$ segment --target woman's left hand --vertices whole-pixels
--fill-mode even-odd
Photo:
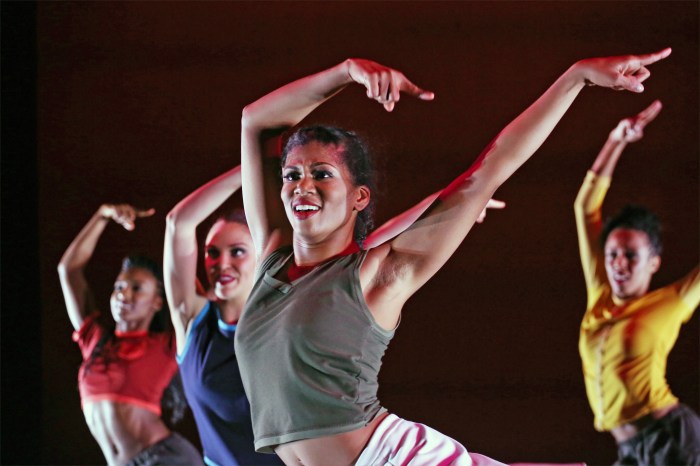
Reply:
[[[349,76],[353,81],[363,85],[366,89],[368,97],[383,105],[386,110],[391,112],[396,104],[400,99],[400,93],[405,93],[423,100],[433,100],[434,96],[433,92],[427,91],[415,85],[401,72],[372,61],[363,59],[347,59],[347,71]]]
[[[583,74],[583,78],[586,84],[611,88],[617,90],[627,90],[640,93],[644,90],[643,82],[650,76],[650,71],[645,67],[671,55],[671,48],[665,48],[656,53],[585,59],[577,62],[575,66]]]

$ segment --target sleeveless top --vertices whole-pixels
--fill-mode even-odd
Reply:
[[[233,343],[236,327],[221,320],[217,303],[208,302],[192,324],[182,353],[177,357],[187,400],[193,412],[203,448],[205,463],[209,465],[234,466],[239,465],[258,465],[283,464],[276,456],[262,455],[254,451],[249,404],[244,392]]]
[[[378,377],[382,358],[394,332],[382,329],[375,321],[364,300],[359,280],[359,269],[366,255],[366,250],[336,258],[319,265],[307,274],[289,283],[273,278],[293,256],[291,246],[275,251],[261,264],[256,281],[239,324],[235,342],[243,382],[251,402],[256,451],[271,451],[280,444],[352,431],[367,425],[378,415],[386,411],[377,399]]]
[[[78,378],[81,403],[107,400],[135,405],[148,410],[160,416],[162,394],[177,370],[172,336],[168,333],[132,332],[115,332],[115,337],[106,342],[99,355],[89,362],[95,347],[105,334],[105,330],[98,320],[99,313],[94,313],[85,319],[80,329],[73,332],[73,339],[80,347],[83,359]]]

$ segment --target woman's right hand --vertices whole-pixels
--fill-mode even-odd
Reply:
[[[433,92],[427,91],[415,85],[401,72],[372,61],[364,59],[346,59],[348,77],[355,82],[363,85],[366,89],[368,97],[383,105],[386,110],[391,112],[396,104],[400,99],[400,93],[403,92],[422,100],[433,100],[434,96]]]
[[[100,215],[106,219],[110,219],[123,226],[126,230],[130,231],[134,230],[136,218],[150,217],[155,213],[155,209],[151,208],[146,210],[138,209],[128,204],[103,204],[100,208]]]
[[[574,68],[581,72],[585,83],[589,85],[595,85],[620,90],[626,90],[638,93],[644,92],[643,82],[652,74],[646,67],[671,55],[671,48],[666,48],[657,52],[648,54],[594,58],[581,60],[575,64]]]
[[[627,143],[639,141],[643,136],[643,131],[646,125],[656,118],[662,108],[662,103],[658,100],[656,100],[644,110],[635,116],[623,119],[618,124],[616,128],[611,131],[609,137],[610,141]]]

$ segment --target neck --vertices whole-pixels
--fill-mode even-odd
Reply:
[[[344,236],[336,239],[334,238],[318,243],[309,243],[300,238],[295,237],[293,242],[294,260],[296,265],[304,267],[313,266],[337,256],[353,252],[358,249],[351,232],[350,236]]]
[[[117,321],[115,327],[115,332],[126,333],[131,332],[148,331],[150,326],[150,322],[133,322]]]
[[[241,302],[237,299],[231,299],[227,300],[218,300],[217,303],[219,307],[221,319],[228,323],[233,323],[238,321],[242,313],[244,302]]]

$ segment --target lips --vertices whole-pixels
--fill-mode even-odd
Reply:
[[[220,275],[216,280],[219,284],[223,285],[227,285],[235,281],[236,279],[237,278],[231,275],[225,274],[224,275]]]
[[[320,211],[320,207],[308,201],[301,200],[294,203],[292,207],[294,215],[297,219],[303,220],[308,218],[314,215]]]

